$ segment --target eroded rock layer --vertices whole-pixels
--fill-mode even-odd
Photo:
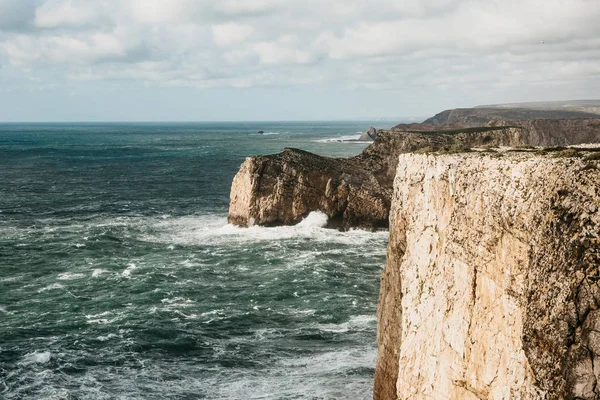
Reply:
[[[378,313],[378,356],[374,392],[377,399],[600,399],[600,272],[600,173],[598,161],[575,158],[560,158],[524,153],[497,155],[467,153],[455,155],[401,155],[398,165],[390,214],[390,239],[387,262],[382,277]]]

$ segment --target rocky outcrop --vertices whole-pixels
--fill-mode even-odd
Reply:
[[[358,140],[361,141],[373,141],[377,139],[377,132],[376,128],[372,127],[369,128],[369,129],[361,134]]]
[[[576,144],[584,142],[600,142],[600,119],[583,119],[564,121],[527,121],[518,126],[513,122],[494,122],[492,126],[430,132],[387,130],[378,132],[378,138],[358,156],[346,159],[337,159],[318,156],[301,150],[287,149],[278,155],[249,157],[242,165],[232,184],[228,221],[245,227],[254,224],[269,226],[296,224],[312,211],[322,211],[330,218],[329,226],[344,229],[356,227],[374,229],[387,228],[393,181],[400,154],[419,150],[429,152],[457,152],[473,147],[516,146],[527,145],[542,146]]]
[[[531,153],[466,153],[454,155],[429,155],[407,154],[400,156],[395,179],[390,216],[390,238],[386,265],[382,275],[378,312],[378,353],[374,397],[380,399],[600,399],[600,209],[600,165],[592,158],[561,158]]]
[[[322,211],[329,217],[329,227],[345,229],[358,226],[370,229],[387,228],[391,194],[391,179],[378,180],[372,170],[364,169],[367,165],[361,158],[341,159],[323,157],[300,150],[288,148],[278,155],[250,157],[243,163],[232,184],[231,197],[228,221],[234,224],[245,226],[256,224],[265,226],[290,225],[298,223],[312,211]]]

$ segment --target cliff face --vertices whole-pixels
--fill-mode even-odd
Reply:
[[[493,127],[506,127],[510,126],[517,127],[520,142],[533,145],[548,146],[566,145],[586,143],[596,143],[600,142],[600,119],[596,118],[588,118],[586,119],[561,119],[555,120],[541,119],[522,121],[490,121],[489,125]]]
[[[456,155],[401,155],[398,164],[390,215],[390,239],[387,262],[382,277],[378,313],[378,338],[379,350],[374,393],[375,399],[600,399],[600,285],[600,172],[598,162],[571,158],[556,158],[519,153],[500,156],[468,153]]]
[[[494,122],[493,126],[434,132],[400,131],[396,130],[378,131],[376,141],[365,149],[361,155],[347,159],[336,159],[318,156],[301,150],[287,149],[278,155],[249,157],[242,165],[232,184],[231,197],[228,219],[230,223],[245,226],[255,224],[268,226],[297,224],[312,211],[321,211],[329,216],[330,226],[344,229],[358,227],[369,229],[387,228],[392,189],[399,155],[421,149],[453,151],[465,148],[487,146],[512,146],[527,145],[542,146],[576,144],[588,142],[600,142],[600,118],[561,121],[539,120],[514,122],[508,121]]]

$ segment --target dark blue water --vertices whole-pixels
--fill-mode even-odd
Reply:
[[[70,124],[0,125],[0,399],[189,399],[370,398],[375,358],[375,314],[380,270],[383,264],[387,234],[356,231],[344,233],[323,229],[323,216],[316,214],[294,227],[240,229],[226,224],[230,183],[241,162],[249,155],[279,152],[284,146],[297,147],[328,156],[346,156],[359,153],[365,145],[338,140],[357,136],[369,123]]]

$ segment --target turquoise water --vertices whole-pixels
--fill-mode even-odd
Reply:
[[[334,157],[358,154],[365,145],[338,140],[357,136],[369,123],[334,123],[278,123],[78,124],[0,125],[0,399],[351,399],[370,398],[376,353],[376,306],[380,271],[384,262],[387,234],[356,231],[344,233],[323,229],[323,217],[316,214],[294,227],[240,229],[226,224],[230,183],[245,156],[278,152],[287,145]]]

